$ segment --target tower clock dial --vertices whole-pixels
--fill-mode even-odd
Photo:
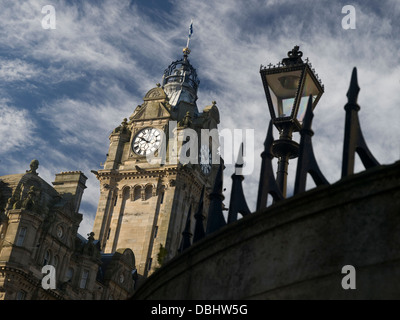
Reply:
[[[202,145],[200,151],[200,156],[199,154],[200,160],[200,167],[203,173],[207,175],[211,172],[212,162],[212,155],[211,151],[207,145]]]
[[[161,133],[158,129],[154,128],[146,128],[137,133],[132,142],[132,150],[138,155],[145,156],[154,153],[160,147],[161,143]]]
[[[64,233],[63,230],[62,226],[59,225],[56,230],[57,236],[57,237],[61,239],[62,238]]]

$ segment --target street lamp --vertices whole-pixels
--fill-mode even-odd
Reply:
[[[295,46],[292,50],[287,53],[288,57],[283,59],[276,65],[261,66],[260,72],[272,121],[278,130],[280,135],[279,139],[273,142],[271,153],[278,158],[277,182],[283,194],[286,198],[287,169],[289,159],[293,159],[297,157],[299,147],[298,143],[292,140],[292,132],[300,131],[305,113],[309,97],[312,96],[312,107],[314,109],[325,89],[322,84],[307,58],[304,62],[301,58],[303,54],[299,49],[299,46]]]

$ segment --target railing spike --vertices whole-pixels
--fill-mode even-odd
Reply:
[[[222,209],[223,207],[222,202],[224,198],[222,193],[223,183],[223,169],[224,165],[221,160],[215,180],[214,187],[212,192],[209,196],[210,202],[207,223],[206,231],[206,235],[215,232],[226,224],[223,214]]]
[[[324,176],[320,170],[318,165],[313,151],[312,142],[313,131],[312,128],[312,120],[314,116],[312,108],[312,95],[310,95],[309,98],[305,115],[303,121],[303,126],[300,131],[301,137],[300,142],[299,155],[296,173],[296,177],[294,191],[294,195],[305,191],[306,185],[307,174],[309,173],[317,186],[321,185],[325,185],[329,184],[329,183]]]
[[[177,251],[180,253],[182,252],[191,246],[191,240],[192,234],[190,230],[191,220],[191,212],[192,206],[190,205],[187,217],[184,231],[182,233],[182,239],[179,250]]]
[[[359,121],[358,114],[360,107],[357,103],[358,94],[360,90],[357,79],[357,70],[355,67],[352,73],[350,85],[347,95],[348,101],[344,108],[346,110],[345,125],[342,166],[342,177],[344,177],[354,173],[355,153],[357,152],[363,164],[366,169],[379,165],[379,163],[371,153],[364,139]]]
[[[247,204],[243,191],[242,182],[245,179],[241,173],[241,169],[244,165],[243,158],[243,143],[242,143],[239,151],[237,161],[235,165],[235,173],[231,176],[232,180],[232,185],[228,215],[228,224],[233,222],[237,220],[238,214],[239,212],[244,216],[250,214],[251,212]]]
[[[268,194],[272,196],[274,201],[278,201],[284,198],[278,186],[273,172],[272,161],[274,156],[271,151],[271,147],[274,141],[273,134],[273,125],[271,120],[268,128],[267,135],[266,139],[264,143],[264,150],[261,155],[262,159],[259,186],[258,193],[256,211],[261,210],[267,206],[267,202]]]
[[[357,104],[358,94],[359,94],[360,88],[358,84],[357,73],[357,69],[358,68],[354,67],[352,73],[350,84],[347,94],[348,102],[350,104]]]
[[[203,186],[200,197],[198,208],[196,214],[194,215],[195,219],[195,228],[194,232],[193,243],[194,243],[204,238],[205,234],[203,222],[204,218],[203,211],[204,204],[204,200],[205,186]]]

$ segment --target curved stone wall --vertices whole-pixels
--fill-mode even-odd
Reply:
[[[169,262],[150,277],[138,288],[132,299],[380,299],[398,299],[400,295],[400,161],[392,165],[378,167],[345,178],[332,185],[319,187],[266,208],[225,227],[197,243]],[[356,271],[356,290],[344,290],[341,284],[343,278],[342,267],[346,265],[353,265]]]

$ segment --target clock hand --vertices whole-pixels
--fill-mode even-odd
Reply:
[[[149,143],[150,142],[142,137],[140,137],[141,140],[147,142],[145,143]]]

